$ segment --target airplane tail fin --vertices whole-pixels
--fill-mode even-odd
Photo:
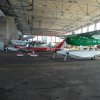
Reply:
[[[51,51],[59,51],[63,48],[64,48],[65,43],[64,39],[63,41],[59,43],[56,47],[51,49]]]

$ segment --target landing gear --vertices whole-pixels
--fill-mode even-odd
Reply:
[[[63,60],[65,62],[69,56],[69,52],[66,52],[66,54]]]
[[[67,56],[65,56],[63,60],[65,62],[67,58]]]
[[[39,55],[34,52],[36,51],[30,51],[29,50],[28,55],[32,57],[37,57]]]
[[[51,58],[52,59],[54,59],[56,55],[56,50]]]
[[[95,56],[90,59],[92,60],[96,60]]]
[[[69,58],[69,52],[66,52],[66,54],[63,55],[63,54],[57,53],[57,52],[54,52],[53,56],[50,58],[53,59],[56,58],[57,55],[58,57],[60,56],[60,58],[62,58],[62,56],[65,56],[63,58],[64,63]],[[65,52],[64,53],[65,53]]]
[[[17,56],[20,57],[24,56],[24,53],[20,52],[19,53],[18,51]]]

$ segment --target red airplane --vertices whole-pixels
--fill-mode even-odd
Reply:
[[[26,46],[17,45],[14,47],[20,50],[27,51],[58,51],[62,48],[64,44],[64,39],[63,41],[59,43],[56,47],[51,47],[46,44],[42,42],[39,42],[35,41],[30,44],[26,44]]]

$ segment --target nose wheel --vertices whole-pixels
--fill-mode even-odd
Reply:
[[[69,52],[66,52],[66,54],[63,60],[65,62],[67,59],[69,55]]]

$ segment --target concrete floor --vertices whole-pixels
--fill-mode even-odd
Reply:
[[[57,59],[57,58],[52,60],[50,59],[52,54],[50,53],[46,53],[42,52],[44,53],[39,53],[39,56],[37,57],[30,57],[26,55],[23,57],[17,57],[15,53],[0,53],[0,100],[100,100],[100,59],[96,60],[79,60],[71,59],[65,62],[62,62],[62,59]]]

